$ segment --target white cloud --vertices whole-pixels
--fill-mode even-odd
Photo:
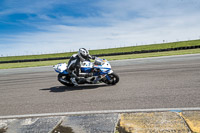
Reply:
[[[118,46],[116,47],[122,46],[141,45],[155,43],[160,43],[164,40],[169,42],[172,41],[194,39],[199,39],[200,35],[200,16],[199,17],[200,10],[197,8],[200,3],[196,0],[176,0],[178,1],[170,0],[162,1],[158,0],[138,1],[128,0],[124,1],[118,0],[114,1],[108,0],[104,0],[93,5],[99,8],[99,14],[97,16],[83,17],[61,16],[55,19],[49,18],[43,14],[40,17],[47,21],[45,22],[32,23],[28,22],[26,23],[36,26],[40,31],[23,33],[16,35],[10,36],[6,39],[9,40],[9,44],[14,44],[11,49],[7,49],[6,51],[0,51],[5,54],[9,52],[9,55],[16,54],[31,54],[55,52],[61,52],[73,50],[78,50],[78,48],[83,47],[90,49],[99,49]],[[66,23],[70,24],[74,24],[74,26],[67,25]]]
[[[17,36],[12,41],[16,43],[16,47],[13,47],[13,49],[10,49],[11,53],[15,51],[25,51],[25,55],[27,50],[31,53],[36,53],[61,52],[73,50],[76,50],[81,47],[85,47],[89,49],[95,49],[112,47],[119,46],[117,47],[127,45],[125,46],[137,45],[135,44],[141,45],[153,43],[160,43],[164,40],[168,41],[168,42],[172,41],[192,39],[197,39],[200,35],[200,31],[199,33],[200,25],[196,22],[200,22],[200,17],[193,15],[195,16],[174,17],[164,18],[142,19],[119,23],[115,25],[108,27],[77,27],[61,25],[50,26],[48,32],[25,33]]]

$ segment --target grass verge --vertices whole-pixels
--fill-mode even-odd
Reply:
[[[116,48],[104,49],[94,50],[90,50],[90,54],[92,55],[105,54],[111,53],[126,52],[138,51],[145,50],[165,49],[170,48],[184,47],[191,46],[195,46],[200,45],[200,40],[193,40],[189,41],[185,41],[177,42],[168,43],[156,44],[148,45],[136,46],[126,47]],[[52,58],[61,57],[68,57],[77,52],[68,52],[70,53],[65,53],[49,54],[37,55],[19,56],[4,57],[0,57],[0,61],[8,61],[17,60],[34,59]]]
[[[200,49],[192,49],[188,50],[182,50],[176,51],[160,52],[153,53],[137,54],[124,55],[116,56],[111,56],[101,57],[99,58],[104,58],[110,61],[113,60],[117,60],[130,59],[143,58],[154,57],[165,56],[178,55],[191,54],[195,54],[200,53]],[[45,66],[54,65],[60,63],[66,62],[67,64],[68,60],[57,60],[55,61],[49,61],[33,62],[17,63],[10,63],[0,64],[0,69],[4,69],[17,68],[30,67]]]

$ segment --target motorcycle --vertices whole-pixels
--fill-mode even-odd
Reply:
[[[109,62],[105,59],[97,58],[96,56],[94,63],[93,63],[89,61],[85,61],[81,63],[81,67],[80,70],[81,72],[77,81],[78,84],[90,84],[105,83],[109,85],[114,85],[118,83],[119,81],[119,76],[115,73],[113,71]],[[59,73],[57,77],[59,82],[64,85],[69,86],[74,86],[70,79],[71,78],[69,74],[66,70],[67,68],[67,64],[65,63],[60,63],[58,64],[53,66],[54,70],[58,73]],[[88,74],[89,75],[90,73],[90,76],[84,76]],[[81,75],[84,75],[82,78]]]

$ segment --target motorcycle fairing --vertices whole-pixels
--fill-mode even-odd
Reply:
[[[67,64],[65,63],[60,63],[58,64],[53,66],[54,69],[57,73],[68,74],[67,70],[66,72],[67,66]]]

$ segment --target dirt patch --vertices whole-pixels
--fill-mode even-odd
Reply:
[[[71,127],[65,127],[60,124],[51,132],[54,133],[74,133]],[[1,133],[1,132],[0,131],[0,133]]]
[[[0,133],[5,133],[7,129],[8,128],[2,127],[4,128],[0,128]]]

